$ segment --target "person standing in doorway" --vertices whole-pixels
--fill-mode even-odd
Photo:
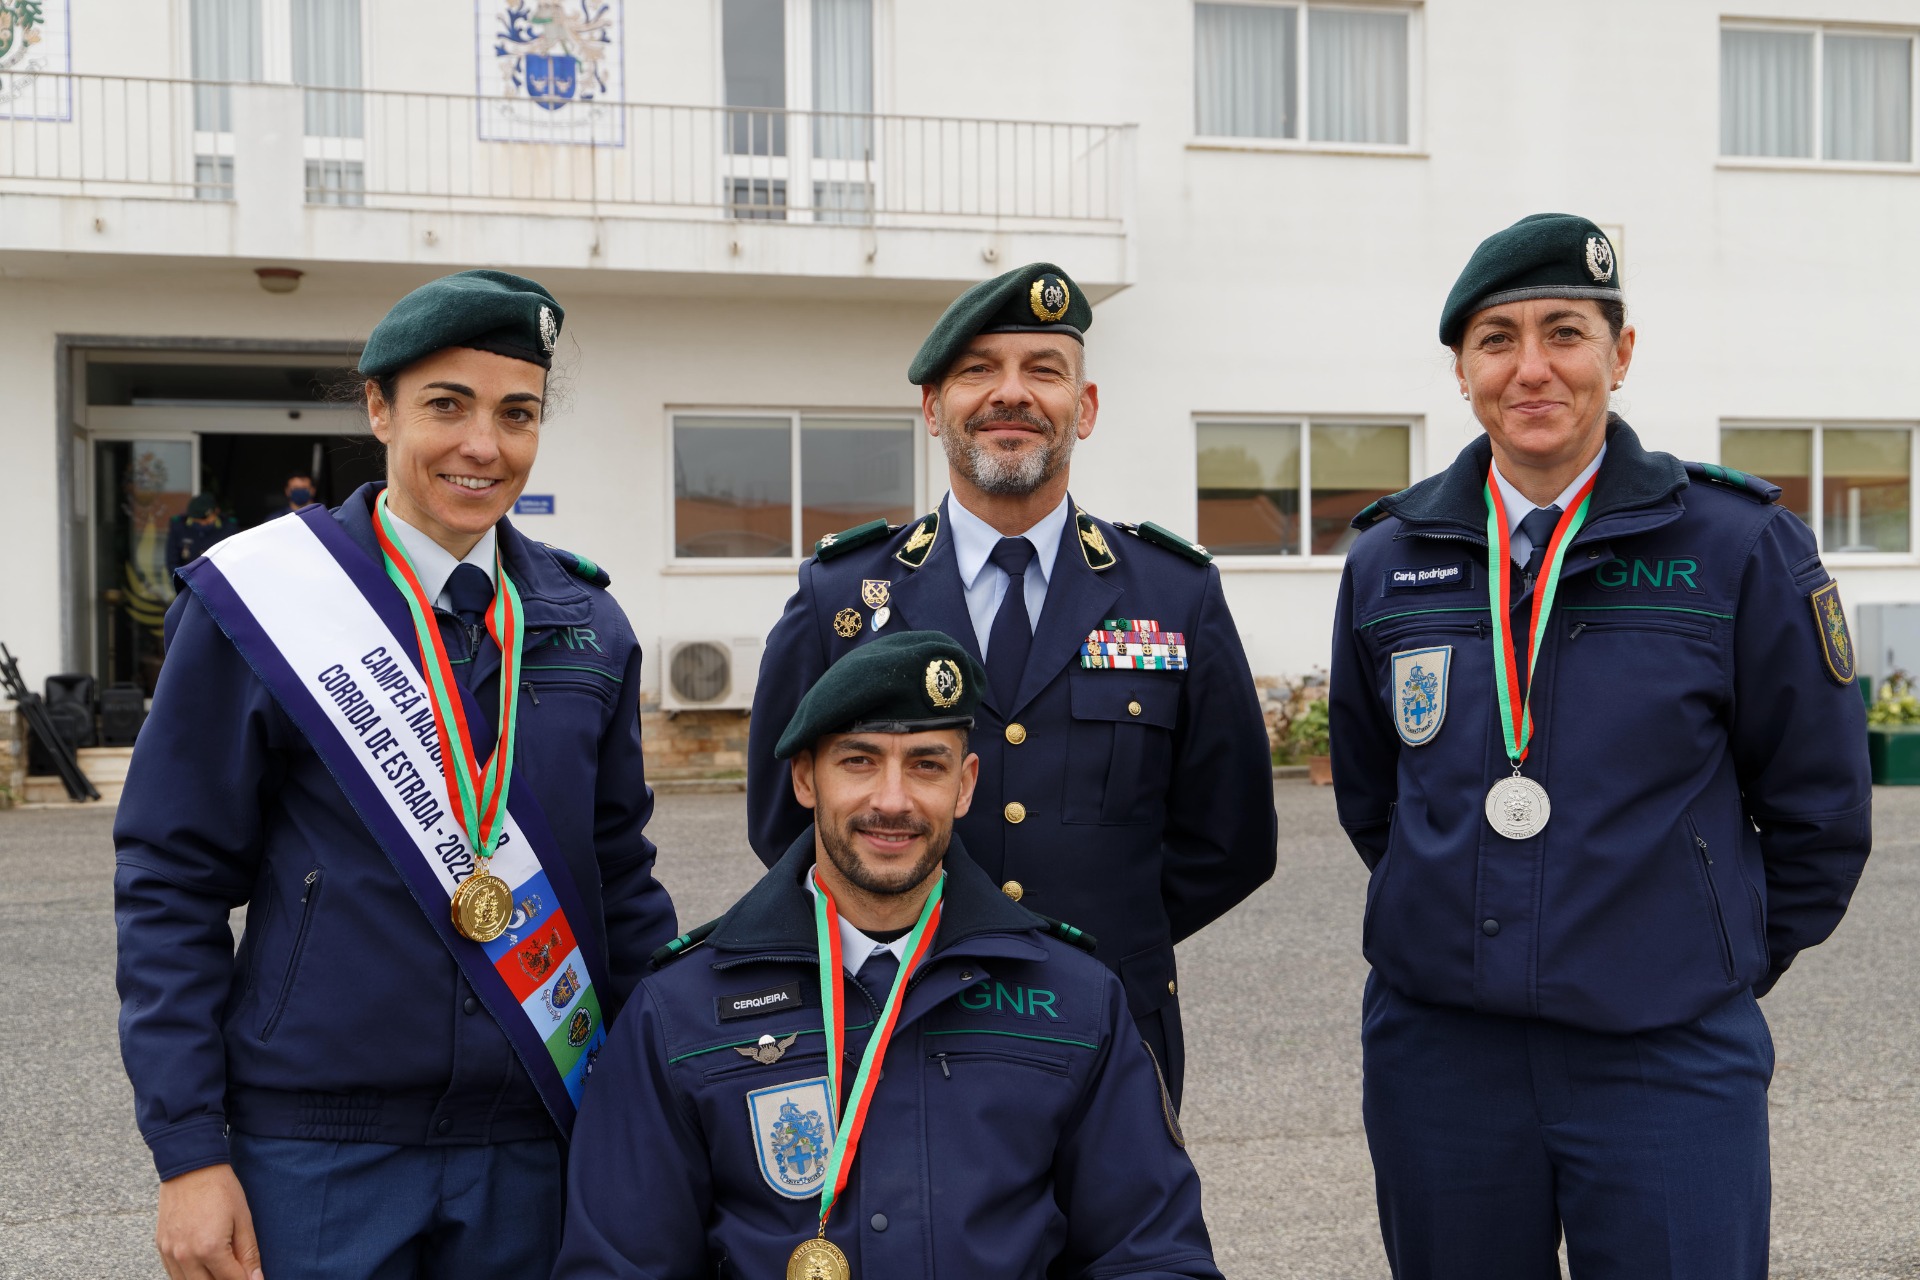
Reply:
[[[277,516],[295,513],[317,504],[317,492],[313,477],[305,474],[294,474],[287,478],[282,488],[286,506],[273,514]]]
[[[831,664],[878,636],[904,629],[939,630],[959,639],[988,674],[973,750],[981,757],[975,802],[958,827],[973,858],[1014,902],[1069,920],[1097,938],[1096,956],[1119,974],[1135,1021],[1178,1105],[1184,1064],[1174,947],[1248,896],[1273,873],[1277,838],[1268,741],[1251,673],[1209,552],[1155,525],[1113,524],[1087,513],[1068,493],[1071,452],[1094,431],[1100,402],[1084,348],[1093,313],[1080,287],[1056,265],[1035,262],[974,286],[947,308],[910,365],[929,433],[945,447],[951,492],[940,508],[897,530],[877,520],[820,540],[767,643],[749,727],[749,824],[754,851],[771,866],[809,823],[773,747],[800,700]]]
[[[1385,1247],[1397,1280],[1558,1280],[1560,1241],[1582,1280],[1765,1280],[1770,1203],[1767,1096],[1774,1051],[1757,999],[1839,924],[1871,846],[1866,725],[1844,613],[1811,533],[1763,479],[1649,450],[1609,405],[1635,354],[1613,243],[1595,223],[1569,214],[1538,214],[1488,238],[1475,251],[1446,302],[1438,333],[1482,432],[1445,471],[1360,512],[1337,607],[1329,693],[1338,816],[1371,873],[1361,943],[1372,968],[1363,1002],[1363,1105]]]
[[[601,569],[524,537],[505,518],[535,464],[561,307],[540,284],[499,271],[445,276],[402,298],[371,335],[360,362],[372,432],[387,449],[387,483],[364,485],[335,511],[313,505],[228,540],[188,566],[167,622],[168,660],[135,752],[115,826],[120,1033],[139,1123],[160,1176],[157,1246],[174,1279],[524,1278],[548,1273],[561,1235],[564,1147],[594,1055],[652,951],[675,934],[674,908],[655,878],[638,715],[641,651]],[[557,665],[541,653],[578,629],[599,643]],[[227,916],[244,904],[249,916],[236,956]]]

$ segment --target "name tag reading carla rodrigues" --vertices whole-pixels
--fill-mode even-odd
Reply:
[[[1389,594],[1432,589],[1461,589],[1471,585],[1470,562],[1457,562],[1443,565],[1395,567],[1385,571],[1384,591]]]

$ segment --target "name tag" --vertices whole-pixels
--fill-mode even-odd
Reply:
[[[1384,592],[1388,594],[1435,589],[1461,589],[1471,586],[1470,562],[1457,562],[1451,564],[1390,568],[1385,573]]]
[[[726,1022],[799,1007],[804,1003],[799,982],[795,982],[750,992],[716,996],[716,1011],[719,1021]]]

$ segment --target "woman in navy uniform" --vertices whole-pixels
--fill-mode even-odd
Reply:
[[[891,632],[845,657],[813,684],[773,747],[800,804],[815,817],[758,885],[720,919],[664,947],[608,1047],[572,1151],[566,1238],[555,1278],[827,1277],[896,1280],[948,1275],[1018,1280],[1064,1277],[1219,1280],[1201,1213],[1200,1188],[1172,1109],[1131,1021],[1119,981],[1077,946],[1078,934],[1008,900],[963,851],[953,825],[973,800],[978,761],[968,747],[983,674],[962,645],[940,632]]]
[[[972,856],[1010,899],[1080,925],[1098,940],[1097,956],[1120,976],[1136,1021],[1179,1102],[1185,1063],[1174,948],[1252,894],[1274,872],[1277,836],[1268,741],[1251,672],[1211,554],[1155,524],[1114,524],[1085,512],[1068,492],[1072,451],[1094,428],[1100,403],[1082,348],[1094,314],[1078,284],[1055,265],[1034,262],[972,287],[945,310],[907,373],[921,389],[926,426],[946,449],[951,491],[938,510],[895,530],[878,520],[821,540],[769,637],[755,694],[748,767],[749,836],[760,859],[771,866],[808,823],[771,748],[801,697],[829,666],[881,634],[908,628],[944,631],[983,661],[989,680],[974,746],[981,759],[977,803],[959,827]]]
[[[488,270],[445,277],[403,298],[372,335],[360,360],[374,433],[387,448],[388,483],[364,486],[332,513],[318,506],[232,538],[193,564],[167,620],[168,658],[132,763],[115,829],[122,1046],[141,1128],[161,1179],[157,1243],[171,1277],[522,1277],[545,1274],[560,1238],[564,1129],[602,1028],[676,924],[666,892],[655,882],[637,710],[641,653],[598,568],[522,536],[505,517],[534,465],[561,307],[537,282]],[[445,736],[447,707],[462,706],[473,758],[493,763],[520,846],[473,847],[432,786],[457,739]],[[422,854],[486,883],[474,866],[533,865],[507,910],[459,933]],[[301,661],[295,649],[364,614],[380,641],[319,673],[322,699],[281,678]],[[533,986],[565,1020],[551,1056],[532,1055],[507,978]],[[385,785],[436,831],[431,849],[407,848],[406,827],[380,812]],[[273,600],[274,584],[311,563],[322,573],[290,599]],[[347,709],[354,731],[329,739],[315,709]],[[236,956],[227,913],[245,904],[249,919]],[[337,752],[341,741],[378,756],[378,773]],[[274,633],[275,607],[308,625]],[[505,726],[520,740],[510,753],[493,750]],[[442,660],[452,683],[427,696]],[[416,620],[402,596],[418,589]]]
[[[1447,300],[1439,333],[1483,432],[1445,471],[1362,512],[1343,580],[1333,640],[1332,745],[1339,817],[1371,871],[1365,918],[1364,1107],[1385,1247],[1397,1277],[1557,1277],[1561,1233],[1576,1277],[1758,1280],[1767,1274],[1770,1183],[1766,1102],[1773,1047],[1756,999],[1837,926],[1870,849],[1870,794],[1864,718],[1844,616],[1811,534],[1763,480],[1649,451],[1608,406],[1634,355],[1612,244],[1589,220],[1542,213],[1481,243]]]

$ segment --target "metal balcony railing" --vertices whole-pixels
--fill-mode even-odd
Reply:
[[[45,83],[16,102],[64,104],[33,119],[0,103],[0,191],[233,200],[236,168],[251,154],[283,159],[291,138],[300,138],[307,204],[466,212],[762,220],[874,226],[1123,230],[1132,181],[1133,126],[624,103],[514,100],[477,96],[42,73]]]

